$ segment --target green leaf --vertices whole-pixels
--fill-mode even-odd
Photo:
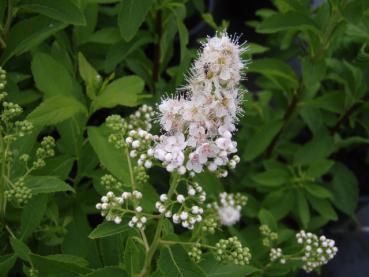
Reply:
[[[34,123],[36,125],[44,126],[45,125],[53,125],[62,122],[78,113],[83,113],[87,114],[87,111],[84,105],[80,102],[71,97],[58,96],[54,96],[46,99],[28,115],[27,119]]]
[[[90,143],[93,148],[99,159],[101,164],[122,181],[127,184],[130,184],[130,178],[127,157],[123,151],[117,151],[113,144],[108,143],[108,139],[110,131],[107,127],[103,126],[99,127],[88,127],[88,136]]]
[[[273,33],[281,31],[291,30],[299,30],[301,31],[306,30],[310,30],[315,32],[319,34],[320,31],[316,23],[307,15],[303,13],[294,11],[292,11],[285,13],[277,13],[270,16],[263,20],[261,24],[256,28],[257,32],[262,33]]]
[[[68,178],[70,172],[72,168],[74,162],[74,158],[72,158],[67,155],[61,155],[54,157],[47,160],[46,166],[34,171],[33,175],[43,176],[42,175],[54,176],[59,178],[63,180]]]
[[[123,39],[116,43],[111,46],[108,51],[105,58],[104,63],[104,68],[105,72],[109,72],[113,71],[116,66],[122,62],[125,61],[128,56],[136,50],[145,45],[155,41],[151,33],[145,32],[140,32],[131,42],[127,42]]]
[[[318,212],[321,215],[331,220],[336,220],[338,219],[337,215],[329,201],[330,200],[316,198],[311,196],[308,196],[309,203],[311,204],[312,208]]]
[[[163,277],[171,277],[175,276],[186,277],[192,277],[190,276],[197,277],[206,276],[206,274],[202,271],[200,267],[193,262],[188,256],[184,249],[180,245],[175,245],[172,247],[164,247],[160,252],[160,257],[158,262],[158,266],[161,273]]]
[[[307,184],[303,187],[313,196],[315,196],[315,197],[324,199],[325,198],[333,199],[333,195],[332,194],[329,190],[325,188],[321,185],[311,184]]]
[[[133,107],[137,106],[139,103],[139,94],[143,91],[144,85],[144,81],[137,76],[129,76],[120,78],[114,81],[104,88],[101,92],[92,103],[93,112],[101,108],[111,108],[118,105]]]
[[[89,239],[94,239],[112,236],[118,234],[129,231],[130,229],[127,224],[116,224],[112,222],[109,222],[105,221],[97,226],[89,235]]]
[[[207,255],[207,256],[203,262],[201,262],[201,266],[204,270],[206,272],[206,276],[211,277],[227,277],[225,276],[234,277],[238,277],[251,276],[255,273],[259,271],[260,270],[250,265],[244,265],[242,266],[230,264],[222,264],[215,260],[213,256],[211,255]]]
[[[145,256],[145,252],[143,246],[136,241],[135,242],[134,237],[130,237],[127,241],[126,247],[124,253],[124,262],[127,270],[130,274],[130,276],[134,276],[141,271],[142,267],[143,267],[144,261],[143,257]]]
[[[26,185],[31,189],[33,194],[51,193],[58,192],[70,191],[75,192],[75,190],[69,185],[58,178],[53,176],[28,176],[25,180]]]
[[[144,21],[146,16],[152,5],[154,1],[150,0],[142,0],[138,1],[134,0],[124,0],[121,6],[121,9],[118,16],[118,24],[122,36],[126,41],[130,41],[133,38]]]
[[[328,172],[333,165],[334,165],[334,161],[326,159],[321,159],[323,160],[318,160],[311,164],[307,170],[306,173],[308,176],[315,178],[317,178],[323,175]]]
[[[340,163],[336,163],[334,167],[333,167],[331,171],[333,178],[331,189],[334,197],[334,201],[333,203],[338,209],[347,214],[351,216],[354,215],[355,210],[357,206],[359,193],[358,182],[353,172],[348,168],[344,165]]]
[[[31,199],[26,205],[22,211],[20,225],[20,239],[27,240],[29,236],[33,233],[39,225],[46,211],[47,203],[48,199],[47,195],[35,195]]]
[[[324,133],[314,138],[313,139],[301,147],[295,152],[294,157],[294,165],[310,165],[327,157],[335,150],[335,146],[332,137]]]
[[[258,130],[252,134],[252,136],[248,140],[244,152],[243,156],[244,160],[249,161],[253,160],[265,151],[265,150],[273,139],[275,135],[279,132],[283,124],[283,121],[273,121],[264,125]]]
[[[287,64],[281,60],[273,58],[265,58],[261,59],[258,59],[252,62],[249,66],[248,71],[253,72],[259,73],[269,78],[280,78],[285,80],[289,82],[296,87],[298,83],[296,75],[292,68]]]
[[[99,86],[100,88],[102,78],[86,59],[81,52],[78,54],[79,68],[79,72],[86,85],[86,92],[89,98],[92,100],[94,99],[97,93]]]
[[[93,271],[93,272],[83,275],[79,275],[82,277],[126,277],[130,276],[126,273],[126,271],[121,268],[117,267],[105,267]]]
[[[310,220],[310,212],[309,208],[308,203],[305,196],[303,192],[297,189],[296,194],[297,212],[304,228],[306,228],[307,227]]]
[[[13,267],[17,259],[17,256],[13,254],[8,254],[10,255],[0,256],[0,276],[9,276],[8,274],[9,270]]]
[[[120,33],[119,28],[115,27],[107,27],[102,29],[101,29],[92,34],[89,39],[89,42],[95,43],[106,44],[111,45],[109,44],[114,44],[121,40],[121,36]]]
[[[72,24],[77,25],[85,25],[86,23],[84,16],[77,6],[70,0],[57,1],[53,0],[22,0],[19,6],[20,8],[24,8],[37,13],[42,14],[49,17],[63,22]]]
[[[289,213],[293,208],[295,200],[294,195],[291,190],[286,192],[286,191],[282,189],[282,190],[278,191],[274,191],[267,195],[264,199],[261,206],[269,210],[277,220],[283,218],[289,214]],[[248,205],[249,207],[249,202]]]
[[[32,59],[31,68],[34,80],[37,88],[41,91],[48,97],[60,95],[61,96],[69,96],[76,97],[76,88],[72,77],[67,69],[60,63],[48,54],[42,53],[36,53]]]
[[[20,258],[25,261],[29,262],[30,260],[30,254],[32,253],[31,251],[26,244],[14,237],[11,237],[10,242],[10,243],[15,254]]]
[[[300,105],[306,105],[316,107],[331,112],[341,114],[344,109],[345,93],[342,91],[334,91],[330,92],[326,92],[321,96],[310,100],[302,101]]]
[[[253,176],[252,175],[252,180],[258,183],[268,187],[274,187],[286,184],[290,176],[289,172],[287,170],[277,169],[271,169],[266,171]]]
[[[305,86],[305,88],[309,91],[311,95],[314,95],[318,89],[319,89],[321,80],[325,77],[326,71],[326,66],[324,60],[322,60],[318,62],[314,62],[309,59],[306,58],[302,60],[303,76],[303,82]]]
[[[42,256],[34,254],[31,254],[30,256],[33,266],[38,269],[40,273],[45,274],[60,274],[64,273],[85,274],[90,273],[92,270],[86,267],[88,263],[83,259],[77,256],[58,254],[46,256]]]
[[[277,231],[278,229],[277,221],[275,219],[272,213],[265,209],[261,209],[258,214],[258,217],[261,223],[262,224],[266,225],[273,231]]]
[[[27,51],[36,46],[51,35],[64,28],[66,24],[51,19],[43,16],[36,16],[21,21],[11,28],[11,30],[6,41],[7,46],[1,58],[1,63],[3,64],[8,61],[11,57],[15,55],[19,55]]]

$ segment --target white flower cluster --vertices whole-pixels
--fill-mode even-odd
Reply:
[[[147,222],[147,218],[141,214],[142,212],[142,207],[137,204],[142,197],[142,193],[136,190],[132,192],[123,192],[120,196],[116,196],[113,192],[109,191],[106,195],[101,197],[101,203],[96,203],[96,209],[101,210],[101,215],[105,217],[107,221],[113,221],[117,224],[121,224],[123,215],[128,212],[135,214],[128,223],[128,226],[132,227],[136,227],[140,229],[144,228],[145,223]],[[129,200],[133,205],[135,210],[128,210],[124,207],[128,207]]]
[[[241,111],[240,104],[243,95],[239,90],[238,85],[241,78],[241,71],[245,66],[239,55],[245,50],[238,44],[236,40],[229,37],[225,32],[218,36],[209,38],[203,46],[200,56],[194,63],[188,83],[185,89],[188,97],[180,95],[173,98],[164,99],[159,106],[159,116],[161,127],[165,133],[160,138],[160,142],[154,146],[153,150],[155,158],[159,159],[169,172],[176,171],[180,174],[184,174],[188,170],[192,175],[202,172],[205,168],[223,177],[227,176],[227,170],[221,167],[234,168],[239,161],[239,157],[229,158],[230,155],[237,152],[237,144],[232,139],[232,134],[236,129],[235,125],[238,116]]]
[[[329,262],[329,260],[333,259],[339,249],[335,245],[335,240],[328,239],[324,236],[320,236],[319,238],[314,234],[309,232],[301,231],[295,235],[299,244],[303,245],[304,255],[302,259],[304,263],[303,268],[306,272],[310,272],[316,268],[325,264]]]
[[[282,253],[282,249],[280,248],[271,248],[269,255],[270,255],[270,259],[272,262],[276,261],[280,260],[278,261],[282,264],[285,264],[286,263],[286,259],[282,258],[283,254]]]
[[[165,194],[160,195],[160,201],[156,202],[155,206],[159,213],[164,214],[168,218],[172,218],[173,223],[182,225],[182,227],[187,228],[191,230],[194,229],[195,224],[201,222],[203,218],[204,209],[200,206],[205,202],[206,198],[206,193],[201,186],[197,183],[192,183],[194,184],[187,187],[187,197],[182,194],[176,194],[175,200],[169,199],[167,195]],[[173,209],[177,209],[177,211],[173,213]],[[178,204],[181,205],[177,208]]]
[[[230,226],[236,224],[240,220],[242,207],[246,205],[247,201],[247,197],[238,193],[235,194],[231,193],[223,192],[219,194],[219,201],[208,204],[208,208],[212,208],[216,210],[218,214],[221,224],[226,226]]]

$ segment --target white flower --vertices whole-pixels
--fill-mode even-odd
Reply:
[[[218,214],[222,225],[230,226],[235,224],[236,223],[240,220],[241,215],[239,210],[232,206],[223,206],[218,209]]]
[[[163,162],[163,166],[170,172],[175,171],[181,174],[185,174],[184,162],[191,175],[202,172],[205,167],[214,172],[221,166],[226,166],[232,153],[237,152],[237,145],[232,139],[232,134],[236,129],[235,124],[240,113],[240,103],[242,99],[242,94],[237,87],[242,77],[241,71],[245,66],[240,57],[243,49],[234,38],[229,37],[226,33],[222,33],[215,37],[209,38],[202,48],[202,52],[193,65],[186,89],[187,93],[186,98],[180,95],[173,98],[163,99],[159,107],[159,121],[164,132],[159,141],[154,147],[152,153],[156,158]],[[230,167],[234,168],[234,162],[231,162]]]

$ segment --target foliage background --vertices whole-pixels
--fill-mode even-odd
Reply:
[[[215,195],[221,191],[241,191],[250,198],[239,228],[229,228],[226,232],[240,237],[262,263],[265,257],[258,228],[259,223],[267,224],[281,237],[278,243],[283,244],[292,238],[294,228],[316,231],[341,219],[354,218],[359,196],[359,187],[366,193],[368,154],[368,72],[369,6],[366,0],[332,0],[313,5],[309,1],[277,0],[270,2],[243,5],[236,1],[231,5],[220,1],[126,0],[78,0],[58,1],[36,0],[0,1],[1,43],[1,64],[8,72],[7,90],[10,100],[20,104],[26,111],[26,117],[37,126],[31,137],[17,143],[19,152],[32,152],[41,135],[52,134],[57,140],[58,155],[50,160],[47,166],[34,174],[45,188],[53,179],[55,190],[36,195],[23,210],[8,208],[6,220],[19,239],[9,240],[9,235],[3,228],[1,236],[0,272],[27,273],[30,263],[46,274],[98,274],[98,268],[123,264],[133,252],[131,243],[126,243],[125,226],[115,227],[112,237],[100,230],[91,233],[101,220],[94,207],[100,193],[104,193],[98,179],[108,170],[123,181],[127,181],[126,161],[107,141],[107,130],[102,124],[108,114],[130,115],[140,103],[154,104],[181,85],[202,37],[227,27],[230,33],[244,33],[241,39],[250,41],[245,59],[252,59],[244,85],[249,91],[246,95],[244,118],[240,122],[238,137],[241,165],[224,181],[205,174],[198,177],[210,195]],[[150,210],[168,178],[153,169],[151,181],[158,191],[148,186],[142,188],[146,199],[144,209]],[[208,258],[200,265],[209,272],[223,270],[234,277],[253,272],[250,268],[232,270],[224,266],[215,266]],[[270,276],[287,274],[288,268],[272,267],[263,273]],[[60,182],[69,186],[71,192],[60,192]],[[247,10],[257,9],[255,15],[245,16]],[[105,269],[113,272],[120,270],[116,267]],[[72,260],[67,255],[73,255],[81,258]]]

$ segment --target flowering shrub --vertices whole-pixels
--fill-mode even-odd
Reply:
[[[191,0],[69,0],[57,1],[35,0],[0,1],[0,276],[271,276],[293,276],[301,271],[318,272],[335,257],[340,247],[330,238],[329,223],[345,215],[354,216],[358,195],[358,178],[361,174],[356,165],[365,167],[367,160],[364,153],[353,165],[350,159],[355,151],[366,153],[368,129],[367,56],[367,24],[368,6],[365,0],[330,0],[311,7],[309,1],[272,0],[274,8],[257,10],[258,20],[246,23],[265,38],[264,46],[232,34],[233,22],[223,21],[219,27],[209,12],[213,1]],[[202,20],[213,29],[202,29]]]

